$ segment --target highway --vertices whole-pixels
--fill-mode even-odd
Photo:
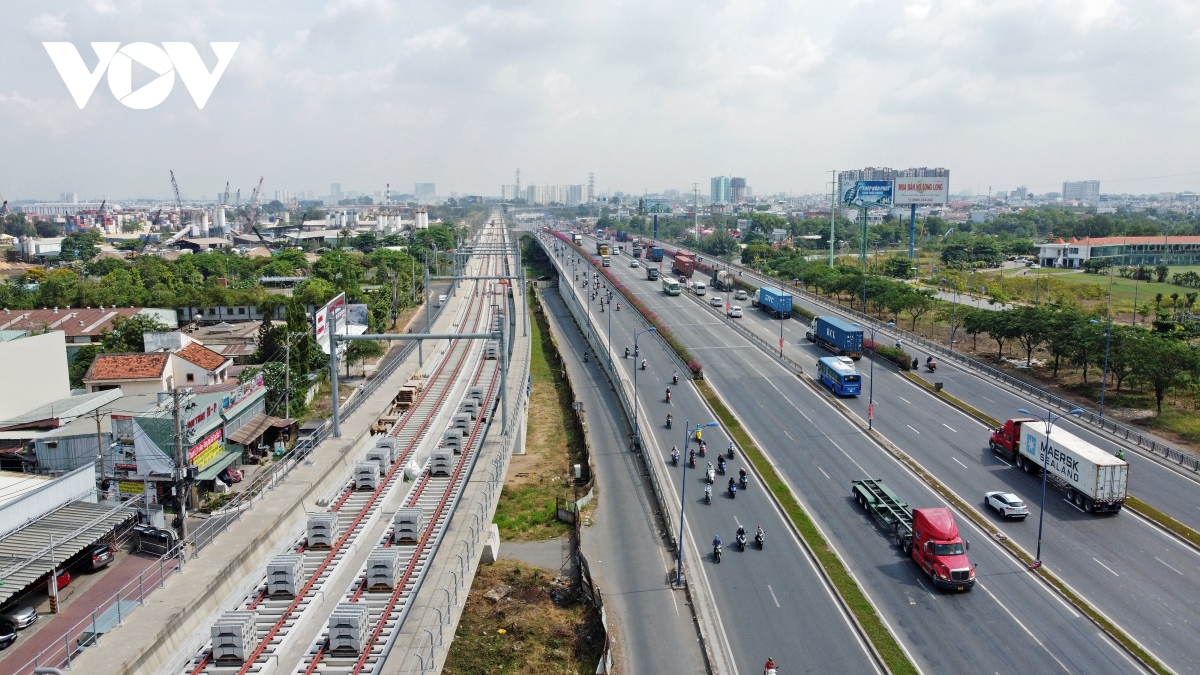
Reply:
[[[589,561],[592,577],[600,587],[608,616],[609,632],[615,646],[616,666],[620,671],[629,673],[704,672],[705,666],[692,614],[684,593],[671,589],[666,575],[674,559],[668,540],[662,534],[663,521],[656,513],[656,503],[640,457],[627,449],[630,427],[604,373],[582,357],[589,350],[556,289],[542,291],[547,317],[555,334],[577,400],[583,403],[600,494],[589,527],[584,529],[582,547]]]
[[[1200,596],[1200,553],[1128,510],[1116,516],[1096,516],[1082,512],[1051,486],[1048,492],[1042,555],[1047,566],[1176,672],[1200,672],[1196,659],[1200,610],[1190,599]],[[989,428],[901,376],[893,366],[881,359],[876,362],[874,382],[875,427],[968,502],[976,505],[1008,536],[1031,553],[1036,549],[1041,479],[1009,466],[987,448]],[[1165,500],[1183,509],[1200,505],[1190,480],[1150,459],[1127,452],[1131,465],[1130,491],[1158,504]],[[1017,408],[1041,410],[1006,390],[960,370],[940,368],[932,379],[947,382],[947,390],[1000,419],[1019,415]],[[782,322],[786,343],[785,354],[813,373],[816,359],[829,353],[804,340],[805,321],[777,321],[746,303],[742,325],[774,344]],[[1002,521],[982,505],[984,492],[1004,489],[1022,496],[1030,506],[1031,516],[1024,522]],[[867,417],[870,364],[866,357],[857,364],[864,377],[864,396],[842,400],[863,419]],[[1115,452],[1116,445],[1076,424],[1071,431]],[[693,312],[706,309],[692,300]]]
[[[718,476],[711,504],[705,504],[703,470],[708,461],[716,462],[716,451],[729,443],[721,428],[704,428],[703,435],[711,450],[686,477],[686,521],[693,545],[699,548],[704,565],[687,573],[706,575],[739,671],[752,674],[770,655],[788,672],[833,672],[864,673],[879,672],[871,656],[798,539],[793,536],[773,501],[754,482],[733,500],[723,493],[723,477]],[[684,446],[685,423],[705,425],[714,418],[697,390],[682,380],[679,387],[671,384],[671,373],[677,366],[665,345],[648,334],[639,341],[649,369],[638,374],[639,398],[653,424],[641,430],[649,452],[657,452],[668,464],[671,446]],[[644,328],[633,311],[614,312],[613,343],[633,345],[633,335],[626,326]],[[764,550],[755,549],[752,539],[746,551],[739,552],[733,545],[735,531],[740,523],[752,533],[757,524],[767,532]],[[719,564],[712,559],[710,542],[717,533],[723,538],[725,556]],[[676,494],[684,487],[684,466],[670,469]],[[632,376],[633,358],[617,360]],[[733,476],[743,464],[739,456],[729,463]],[[665,429],[666,413],[674,414],[673,429]],[[667,405],[664,394],[671,385],[674,399]],[[578,294],[584,288],[573,286]]]
[[[965,537],[975,542],[969,556],[978,565],[979,589],[968,595],[931,591],[916,565],[902,556],[849,498],[850,480],[866,476],[881,478],[913,506],[942,504],[937,495],[836,412],[827,400],[778,366],[776,362],[686,296],[671,299],[660,292],[660,283],[646,281],[643,270],[629,268],[629,258],[619,256],[611,269],[628,287],[634,289],[705,365],[706,377],[765,449],[855,573],[863,587],[924,672],[1132,672],[1140,669],[1112,642],[1100,636],[1093,624],[1059,599],[983,533],[960,521]],[[615,321],[614,342],[621,343]]]

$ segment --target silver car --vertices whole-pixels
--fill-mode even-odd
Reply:
[[[14,625],[18,630],[27,628],[35,623],[38,617],[36,610],[32,605],[22,604],[11,607],[0,613],[0,619],[6,620]]]
[[[1029,515],[1029,509],[1021,499],[1012,493],[999,491],[985,492],[985,501],[988,506],[996,510],[1001,517],[1023,520]]]
[[[737,290],[735,294],[735,299],[742,301],[746,300],[748,298],[747,293],[743,290]]]

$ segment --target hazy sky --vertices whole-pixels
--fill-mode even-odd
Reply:
[[[462,2],[183,0],[39,0],[0,4],[0,193],[8,198],[54,198],[66,190],[88,197],[168,196],[170,168],[189,196],[214,195],[229,181],[246,195],[262,174],[265,191],[311,189],[324,195],[334,181],[347,190],[409,192],[414,182],[436,182],[439,192],[497,194],[519,166],[523,183],[585,183],[593,170],[600,190],[688,189],[718,174],[744,175],[756,193],[825,191],[830,168],[941,166],[951,169],[951,189],[1058,191],[1063,180],[1100,178],[1104,193],[1199,189],[1200,2],[1189,0],[808,1]],[[178,77],[167,101],[150,110],[127,109],[101,80],[85,109],[78,109],[41,42],[70,41],[91,69],[97,61],[89,42],[193,42],[210,69],[216,63],[210,40],[242,43],[204,109],[199,111]],[[135,64],[133,88],[152,79]]]

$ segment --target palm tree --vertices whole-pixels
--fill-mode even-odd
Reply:
[[[1170,294],[1170,298],[1172,299],[1172,315],[1178,318],[1177,311],[1180,294],[1177,292]]]
[[[1163,293],[1157,293],[1155,297],[1155,311],[1156,316],[1161,307],[1164,297]]]
[[[1192,309],[1198,297],[1200,297],[1200,293],[1195,292],[1185,293],[1185,308],[1188,313],[1190,318]]]

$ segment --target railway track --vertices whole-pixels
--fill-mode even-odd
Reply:
[[[181,673],[257,675],[292,670],[297,673],[375,673],[384,660],[418,589],[471,470],[496,407],[500,377],[498,354],[477,340],[453,339],[416,400],[384,437],[395,447],[366,455],[382,465],[375,484],[364,489],[357,475],[347,483],[324,513],[333,526],[325,547],[310,540],[311,531],[295,541],[284,558],[290,567],[283,584],[277,567],[269,565],[258,584],[213,629],[214,636],[190,659]],[[478,412],[464,424],[451,413],[451,428],[465,426],[460,452],[431,451],[411,484],[404,482],[405,471],[422,448],[439,445],[430,432],[441,432],[447,410],[473,398],[478,401]],[[477,332],[496,328],[506,313],[492,290],[495,281],[473,281],[470,298],[458,332]],[[386,507],[403,494],[399,508],[419,512],[419,531],[403,540],[393,534],[393,523],[380,523]],[[478,270],[485,275],[510,267],[497,256],[485,256]],[[381,554],[393,572],[382,582],[367,569]],[[373,547],[369,559],[350,575],[351,561],[365,544]],[[317,622],[325,622],[316,638],[297,659],[292,658]],[[349,640],[336,618],[349,611]],[[341,597],[331,613],[325,598]],[[491,227],[480,239],[496,239]],[[463,374],[469,372],[469,383],[460,387]],[[381,458],[392,450],[394,461]]]

